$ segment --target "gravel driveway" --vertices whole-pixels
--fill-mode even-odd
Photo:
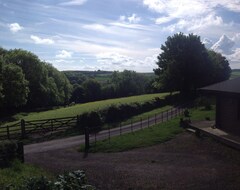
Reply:
[[[89,153],[87,156],[76,151],[77,146],[70,148],[64,148],[56,150],[49,150],[38,152],[35,151],[26,153],[25,158],[26,162],[35,164],[57,174],[69,171],[81,169],[85,170],[90,183],[103,190],[108,189],[120,190],[131,189],[214,189],[221,189],[225,190],[232,189],[240,190],[240,152],[205,137],[199,139],[192,134],[185,132],[173,139],[167,142],[147,148],[140,148],[129,151],[118,153]]]

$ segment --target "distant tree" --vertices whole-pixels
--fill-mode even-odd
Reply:
[[[212,50],[208,50],[208,54],[211,62],[212,64],[213,70],[211,78],[212,78],[212,83],[214,83],[222,81],[229,79],[229,78],[231,74],[231,68],[230,68],[228,60],[223,56],[221,54],[216,52]]]
[[[186,35],[179,33],[167,38],[167,40],[164,45],[161,46],[162,53],[157,57],[157,62],[158,68],[154,70],[156,75],[158,75],[158,80],[164,89],[170,91],[179,90],[183,94],[188,95],[193,94],[196,90],[198,88],[212,83],[211,75],[214,71],[213,63],[209,57],[209,54],[203,43],[200,41],[200,37],[192,34]],[[218,70],[221,72],[224,70]]]
[[[137,73],[134,71],[124,70],[123,72],[119,72],[115,71],[112,75],[112,83],[114,84],[116,93],[119,96],[128,96],[132,95],[141,94],[145,92],[145,89],[147,82],[146,78],[142,75]]]
[[[101,86],[99,82],[94,79],[89,79],[85,81],[84,81],[82,85],[83,88],[85,93],[85,100],[88,101],[93,101],[101,99]]]
[[[83,87],[77,84],[76,83],[73,87],[73,91],[70,99],[70,102],[81,103],[85,101],[85,96],[84,92],[85,94]]]
[[[60,72],[55,68],[52,65],[45,63],[45,67],[46,67],[48,72],[47,74],[47,78],[48,78],[46,86],[48,90],[49,94],[50,105],[60,105],[67,104],[69,99],[70,99],[72,91],[72,86],[66,76],[61,72]]]
[[[4,96],[3,101],[4,107],[17,107],[25,105],[27,101],[27,97],[29,92],[28,83],[28,81],[26,80],[21,68],[21,67],[18,66],[10,63],[11,64],[4,64],[2,69],[3,83],[2,82],[3,90],[3,94]]]

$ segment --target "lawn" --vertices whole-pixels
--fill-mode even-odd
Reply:
[[[70,117],[74,116],[87,112],[104,108],[114,104],[124,104],[137,102],[140,103],[152,100],[156,97],[163,98],[168,95],[170,94],[168,93],[159,93],[157,94],[151,94],[136,96],[127,97],[123,98],[111,99],[93,102],[86,103],[82,104],[78,104],[71,106],[61,108],[53,110],[45,111],[41,112],[21,113],[18,114],[13,117],[17,120],[23,119],[28,120],[33,120],[46,119],[53,118]]]
[[[151,146],[157,144],[164,142],[173,138],[178,134],[182,132],[184,130],[183,129],[179,127],[179,124],[180,116],[169,121],[159,124],[152,126],[152,127],[141,130],[131,133],[126,134],[119,136],[113,137],[109,140],[105,140],[99,141],[95,144],[92,144],[92,146],[89,151],[92,152],[118,152],[130,150],[135,148]],[[196,108],[190,109],[190,117],[192,121],[203,120],[205,120],[208,116],[208,118],[213,119],[215,118],[215,107],[211,110],[204,110],[203,106],[198,108]],[[84,150],[84,146],[81,146],[80,150]]]

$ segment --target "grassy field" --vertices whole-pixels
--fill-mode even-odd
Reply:
[[[233,69],[230,77],[232,79],[238,77],[240,77],[240,70],[239,69],[235,69],[234,71]]]
[[[0,189],[4,189],[3,186],[6,186],[10,184],[13,184],[17,186],[23,184],[25,178],[33,177],[37,177],[46,176],[51,179],[52,177],[53,179],[53,175],[37,167],[31,165],[25,164],[23,164],[18,161],[14,161],[11,168],[0,169]]]
[[[120,136],[112,137],[109,142],[109,140],[98,141],[95,147],[95,145],[90,148],[90,152],[119,152],[141,147],[145,147],[150,146],[164,142],[171,139],[177,134],[182,133],[183,129],[179,127],[179,122],[180,116],[169,121],[159,124],[155,125],[155,126],[131,133],[122,135]],[[204,110],[203,108],[199,108],[197,109],[191,109],[190,112],[191,119],[192,121],[203,120],[207,117],[211,119],[215,119],[215,107],[211,110]],[[84,146],[81,146],[80,150],[84,150]]]
[[[156,97],[163,98],[168,95],[170,94],[168,93],[159,93],[157,94],[151,94],[136,96],[134,96],[123,98],[112,99],[99,101],[86,103],[82,104],[78,104],[71,106],[63,108],[52,110],[40,112],[24,113],[20,113],[14,116],[14,119],[17,120],[21,119],[30,120],[46,119],[53,118],[70,117],[74,116],[87,112],[104,108],[114,104],[124,104],[136,102],[140,103],[152,100]]]

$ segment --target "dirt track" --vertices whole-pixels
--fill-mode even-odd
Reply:
[[[43,167],[57,174],[66,171],[70,171],[79,169],[83,169],[86,171],[89,181],[100,189],[225,189],[240,189],[240,152],[207,138],[196,138],[193,134],[183,133],[172,140],[162,144],[146,148],[141,148],[120,153],[101,153],[89,154],[85,159],[83,153],[78,153],[75,148],[66,149],[36,153],[30,153],[26,154],[26,162],[35,164]]]

